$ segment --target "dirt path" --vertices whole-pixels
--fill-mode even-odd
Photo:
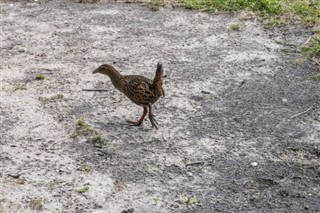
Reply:
[[[1,14],[0,27],[1,50],[0,133],[0,212],[119,212],[132,208],[136,212],[320,212],[320,93],[320,82],[308,80],[311,75],[318,69],[282,43],[301,44],[309,37],[303,30],[298,28],[267,30],[254,20],[244,21],[230,15],[217,15],[178,9],[162,9],[156,12],[143,5],[133,4],[78,4],[70,2],[53,1],[46,3],[0,3]],[[148,120],[139,128],[126,126],[125,120],[138,118],[143,111],[113,89],[107,77],[91,74],[92,70],[103,63],[112,63],[124,74],[141,74],[153,78],[158,60],[163,62],[167,76],[165,83],[166,97],[155,104],[155,111],[159,125],[159,130],[152,129]],[[82,117],[92,128],[77,128],[76,121]],[[83,92],[82,88],[107,88],[109,92]],[[231,31],[228,26],[235,22],[240,24],[241,32]],[[38,72],[45,75],[45,80],[34,80]],[[102,145],[93,140],[105,140]]]

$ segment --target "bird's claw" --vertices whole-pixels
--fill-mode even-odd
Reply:
[[[138,121],[133,121],[127,120],[128,124],[129,122],[131,126],[139,126],[143,123]]]
[[[150,114],[149,118],[153,128],[154,126],[157,130],[158,128],[157,126],[158,124],[154,117],[156,117],[154,115]]]

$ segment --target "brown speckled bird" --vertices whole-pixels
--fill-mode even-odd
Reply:
[[[153,128],[154,127],[157,128],[157,122],[155,119],[151,109],[153,104],[158,100],[160,96],[166,96],[162,87],[163,81],[162,82],[163,74],[163,68],[161,63],[158,63],[156,73],[154,79],[152,80],[142,76],[136,75],[121,75],[113,66],[106,64],[101,65],[100,67],[93,71],[93,74],[98,73],[104,74],[109,76],[113,85],[121,92],[125,95],[132,101],[136,104],[143,107],[143,113],[141,117],[138,121],[127,121],[135,126],[141,125],[144,119],[147,114],[149,108],[149,118]]]

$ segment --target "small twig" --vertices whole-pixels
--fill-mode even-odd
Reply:
[[[241,81],[239,86],[237,87],[242,87],[246,82],[246,80],[242,80],[244,81]]]
[[[206,163],[202,161],[197,161],[199,162],[193,162],[187,163],[186,162],[185,167],[190,166],[204,165]]]
[[[297,44],[292,44],[279,41],[275,41],[275,43],[285,46],[292,47],[296,47],[299,45]]]
[[[310,40],[312,37],[311,35],[304,44],[304,45],[308,44]]]
[[[313,107],[312,105],[311,107],[304,111],[299,113],[292,116],[290,117],[293,118],[294,118],[301,115],[306,113],[312,109]]]
[[[108,91],[110,90],[104,89],[82,89],[82,91],[90,91],[103,92]]]
[[[21,175],[22,174],[8,174],[8,176],[14,178],[14,179],[18,179]]]
[[[320,66],[320,62],[318,62],[315,58],[314,56],[311,60],[316,63],[316,64]]]

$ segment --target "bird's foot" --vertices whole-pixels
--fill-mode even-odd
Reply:
[[[156,122],[155,117],[152,113],[151,115],[150,113],[149,118],[153,128],[154,126],[157,130],[158,129],[157,124],[158,126],[157,120]]]
[[[142,123],[142,121],[132,121],[128,120],[126,121],[132,125],[130,126],[140,126]]]

